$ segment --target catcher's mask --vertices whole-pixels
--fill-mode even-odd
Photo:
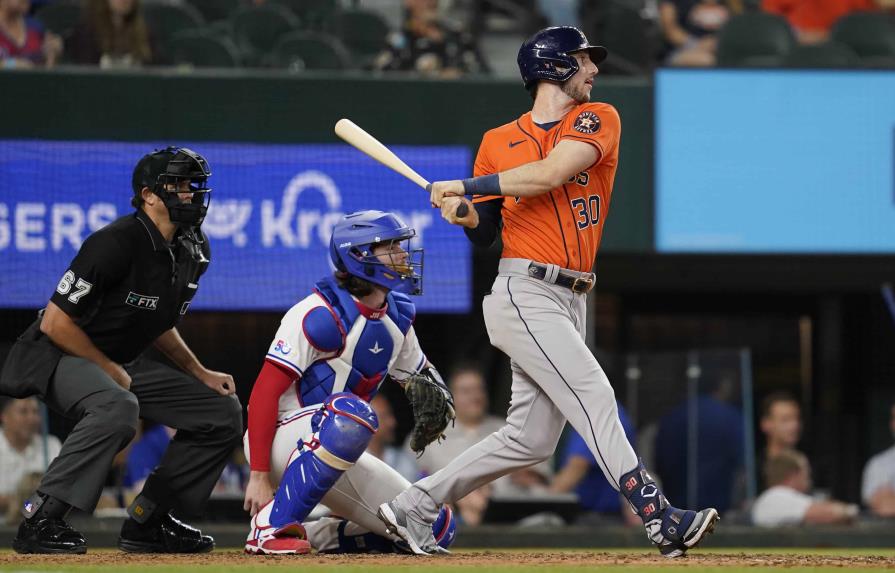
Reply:
[[[407,226],[397,215],[375,210],[368,210],[349,214],[334,226],[330,244],[330,258],[336,269],[391,290],[413,295],[422,294],[423,248],[411,248],[411,241],[416,235],[415,229]],[[374,250],[382,251],[375,255]]]

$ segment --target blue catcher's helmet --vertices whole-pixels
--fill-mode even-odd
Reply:
[[[518,53],[517,61],[526,90],[539,80],[563,82],[572,77],[578,70],[578,63],[572,54],[581,51],[588,51],[593,64],[599,64],[606,59],[608,52],[605,47],[590,45],[584,33],[576,27],[569,26],[547,27],[534,34],[523,43]]]
[[[415,230],[404,223],[400,218],[393,214],[375,210],[368,210],[349,214],[334,226],[330,244],[330,257],[337,271],[341,271],[391,290],[412,295],[422,294],[423,248],[411,249],[409,243],[416,234]],[[383,261],[373,253],[373,249],[377,244],[398,242],[401,249],[397,249]]]

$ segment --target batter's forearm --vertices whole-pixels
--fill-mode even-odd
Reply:
[[[107,371],[112,362],[92,341],[83,330],[74,322],[72,318],[56,305],[50,302],[44,312],[40,325],[40,330],[57,346],[68,354],[89,360]]]
[[[522,165],[499,174],[500,190],[502,195],[516,197],[532,197],[547,193],[563,184],[568,178],[556,168],[543,160]]]
[[[194,353],[189,348],[183,340],[175,327],[168,330],[158,337],[154,342],[154,346],[173,362],[173,363],[184,371],[198,378],[200,373],[205,369]]]

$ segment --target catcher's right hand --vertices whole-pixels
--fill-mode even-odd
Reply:
[[[444,437],[443,431],[455,418],[455,414],[452,395],[435,368],[430,366],[418,374],[412,376],[404,382],[404,389],[413,409],[415,423],[410,436],[410,448],[420,456],[429,444]]]

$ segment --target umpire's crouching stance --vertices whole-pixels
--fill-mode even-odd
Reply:
[[[114,456],[132,440],[140,417],[178,429],[159,466],[151,473],[121,529],[118,547],[129,552],[205,552],[215,547],[213,539],[171,517],[172,509],[188,514],[199,514],[242,432],[241,406],[235,396],[232,376],[204,368],[180,337],[175,326],[187,310],[211,256],[206,238],[199,228],[207,211],[209,166],[202,156],[186,148],[168,148],[142,157],[133,174],[134,214],[122,217],[88,237],[60,280],[47,307],[12,348],[0,379],[0,393],[18,397],[39,394],[51,409],[78,421],[34,494],[23,506],[24,519],[12,546],[20,553],[85,553],[87,541],[63,520],[71,507],[93,512]],[[140,356],[151,344],[167,355],[180,371]]]

